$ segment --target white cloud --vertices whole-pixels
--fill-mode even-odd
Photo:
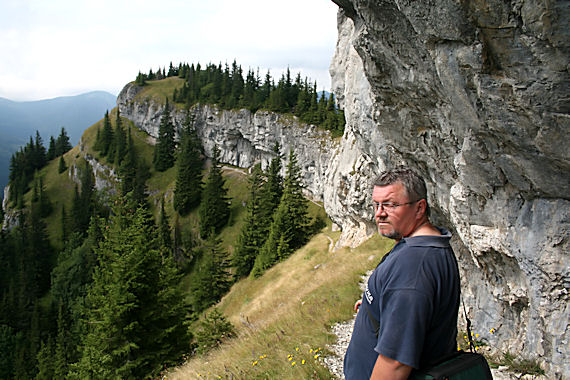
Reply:
[[[292,0],[286,1],[264,0],[211,0],[205,1],[161,0],[146,0],[134,2],[123,0],[33,0],[7,1],[0,8],[0,51],[4,52],[0,64],[0,96],[17,100],[25,100],[75,94],[92,90],[104,90],[116,93],[128,82],[134,79],[139,70],[144,72],[172,62],[231,63],[234,59],[246,69],[259,67],[262,74],[269,68],[277,76],[289,66],[294,74],[299,71],[319,83],[319,89],[330,87],[328,67],[336,42],[336,5],[329,0]]]

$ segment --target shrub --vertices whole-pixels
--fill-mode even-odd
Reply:
[[[232,324],[226,320],[225,316],[215,309],[208,314],[200,324],[197,332],[196,333],[196,341],[197,345],[196,352],[199,354],[203,354],[219,346],[224,339],[235,336],[235,330]]]

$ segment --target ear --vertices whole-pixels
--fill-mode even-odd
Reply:
[[[416,216],[418,219],[423,217],[426,216],[427,202],[427,200],[425,199],[420,199],[417,203]]]

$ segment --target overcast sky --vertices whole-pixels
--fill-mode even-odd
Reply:
[[[125,84],[135,79],[138,72],[179,63],[232,63],[234,58],[246,73],[248,68],[260,68],[261,77],[270,68],[275,79],[289,66],[293,74],[299,72],[317,82],[319,90],[330,90],[330,78],[328,70],[337,39],[336,20],[337,6],[329,0],[49,0],[0,0],[0,97],[16,100],[37,100],[101,90],[117,94]]]

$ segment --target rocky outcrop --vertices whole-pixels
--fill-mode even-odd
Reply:
[[[295,152],[308,193],[314,200],[321,201],[326,178],[325,173],[329,167],[339,143],[332,139],[329,132],[300,123],[296,117],[282,115],[266,111],[251,112],[247,110],[232,111],[222,110],[210,105],[198,105],[191,110],[195,115],[195,125],[207,155],[211,154],[214,144],[219,147],[222,162],[247,169],[259,161],[265,168],[274,156],[273,148],[276,142],[280,144],[282,154],[286,158],[291,148]],[[117,101],[121,115],[132,121],[138,127],[148,133],[153,140],[158,136],[160,121],[165,105],[149,98],[139,99],[135,96],[140,92],[140,87],[130,83],[122,90]],[[171,114],[172,120],[179,131],[185,117],[185,111],[175,109]]]
[[[6,185],[4,189],[2,204],[2,209],[4,213],[4,217],[2,223],[2,230],[10,230],[15,227],[19,226],[20,220],[21,212],[14,208],[11,208],[9,204],[10,194],[10,185]]]
[[[365,193],[374,174],[386,167],[405,164],[422,173],[427,180],[435,220],[453,229],[463,277],[463,295],[475,327],[495,352],[509,352],[522,358],[537,360],[553,378],[570,377],[568,354],[569,306],[570,157],[569,142],[569,8],[566,2],[528,1],[493,1],[459,2],[334,0],[340,7],[338,44],[331,68],[334,89],[346,113],[347,128],[339,149],[338,164],[330,169],[333,187],[326,187],[325,208],[339,225],[367,226],[372,214],[364,205],[369,203]]]

